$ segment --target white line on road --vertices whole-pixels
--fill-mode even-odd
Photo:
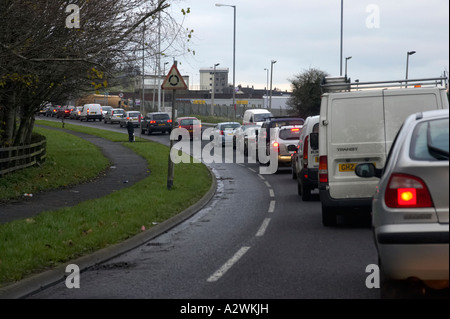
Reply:
[[[275,197],[273,189],[269,189],[269,193],[271,198],[274,198]]]
[[[268,213],[273,213],[275,208],[275,202],[276,202],[275,200],[271,200],[268,211]]]
[[[261,226],[256,235],[258,237],[263,236],[267,228],[269,223],[271,220],[270,218],[266,218],[263,222]]]
[[[260,174],[257,175],[264,181],[265,179],[265,177]]]
[[[247,168],[254,173],[256,173],[256,170],[255,170],[251,168]]]
[[[266,186],[270,188],[271,188],[271,184],[267,181],[265,181]]]
[[[221,278],[244,254],[251,248],[249,247],[243,247],[230,259],[217,271],[211,276],[206,280],[209,282],[214,282]]]

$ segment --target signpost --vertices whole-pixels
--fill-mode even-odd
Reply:
[[[173,93],[172,94],[172,132],[175,128],[175,118],[176,96],[176,90],[186,90],[187,86],[185,82],[177,68],[177,61],[174,61],[174,63],[162,84],[161,87],[163,90],[167,90],[171,89]],[[170,191],[173,185],[174,173],[174,164],[171,159],[170,154],[170,150],[171,152],[173,145],[173,141],[170,137],[170,146],[168,164],[168,172],[167,187]]]

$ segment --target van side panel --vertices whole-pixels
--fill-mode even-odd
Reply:
[[[354,166],[359,163],[368,162],[375,163],[376,167],[381,167],[385,160],[384,144],[384,119],[382,103],[382,97],[381,93],[372,95],[356,94],[350,95],[344,94],[335,96],[330,98],[328,107],[329,121],[327,132],[328,136],[328,172],[330,191],[330,196],[335,199],[368,198],[373,195],[379,182],[378,178],[368,179],[362,179],[354,174]]]

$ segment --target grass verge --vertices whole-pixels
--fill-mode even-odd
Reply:
[[[34,217],[0,225],[0,286],[4,286],[36,273],[41,272],[71,260],[127,239],[141,232],[141,227],[151,228],[155,223],[159,223],[176,215],[199,200],[209,190],[212,181],[209,170],[202,164],[188,164],[182,163],[175,165],[175,173],[174,184],[171,190],[167,190],[167,162],[169,151],[168,147],[146,140],[136,139],[138,143],[123,143],[140,155],[147,159],[151,173],[149,177],[127,188],[98,199],[83,202],[74,207],[45,212]],[[64,128],[84,132],[117,141],[126,141],[128,135],[67,124]],[[38,123],[47,125],[48,122]]]

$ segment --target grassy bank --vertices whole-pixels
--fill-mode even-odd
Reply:
[[[41,272],[62,263],[124,240],[140,232],[142,226],[149,228],[179,213],[196,202],[207,192],[211,185],[211,177],[208,169],[202,164],[175,164],[175,176],[173,188],[169,191],[166,186],[167,180],[167,162],[169,149],[165,146],[138,138],[136,143],[126,143],[127,135],[118,133],[66,124],[65,128],[92,134],[122,143],[146,159],[149,164],[150,176],[130,187],[101,198],[80,203],[74,207],[41,213],[35,217],[0,225],[0,286],[22,279],[32,274]]]

